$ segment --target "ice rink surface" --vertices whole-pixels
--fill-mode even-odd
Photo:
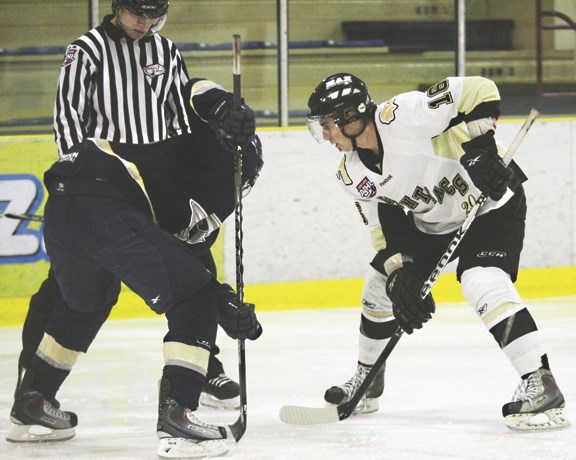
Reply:
[[[467,305],[440,305],[433,320],[410,336],[404,335],[388,362],[385,393],[380,402],[380,411],[370,415],[356,416],[340,423],[309,427],[285,425],[278,419],[278,411],[283,404],[297,404],[321,407],[326,387],[346,381],[355,370],[359,309],[348,309],[262,313],[260,319],[264,326],[264,334],[258,342],[247,342],[248,408],[248,430],[239,444],[232,447],[226,458],[237,460],[451,459],[460,460],[576,460],[576,426],[556,432],[518,434],[506,429],[501,416],[501,406],[510,399],[519,379],[482,324]],[[67,442],[32,446],[7,443],[5,437],[10,425],[9,416],[16,376],[17,355],[20,349],[20,327],[0,328],[0,459],[155,459],[158,445],[155,430],[157,399],[157,383],[162,367],[162,340],[165,330],[164,318],[107,322],[88,354],[80,358],[58,395],[63,409],[74,411],[80,416],[76,438]],[[555,376],[567,400],[567,415],[576,424],[576,298],[527,302],[540,328]],[[237,377],[236,342],[222,336],[218,342],[222,349],[221,358],[229,375]],[[238,413],[201,408],[198,415],[204,421],[230,424],[236,420]]]

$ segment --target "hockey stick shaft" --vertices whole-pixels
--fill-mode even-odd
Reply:
[[[242,226],[243,222],[242,205],[242,153],[240,147],[237,147],[234,157],[235,201],[235,238],[236,272],[236,289],[240,302],[244,303],[243,259],[243,231]],[[247,425],[247,407],[246,374],[245,340],[238,340],[238,356],[239,378],[240,400],[240,412],[239,417],[236,422],[229,427],[236,442],[240,441],[246,431]],[[240,47],[241,39],[239,34],[233,34],[233,84],[234,110],[239,110],[241,107],[241,88]]]
[[[349,401],[335,407],[319,408],[308,408],[296,406],[285,406],[281,409],[280,416],[281,420],[287,423],[304,424],[331,423],[347,419],[351,415],[382,368],[396,346],[404,332],[399,326],[388,342],[362,383]],[[444,253],[433,271],[424,284],[421,293],[422,298],[426,297],[451,258],[481,207],[487,200],[482,194]],[[506,166],[509,164],[527,133],[540,113],[537,109],[532,108],[528,117],[525,121],[502,159]]]
[[[31,221],[42,222],[44,221],[44,216],[24,213],[1,212],[0,213],[0,218],[5,217],[14,219]]]

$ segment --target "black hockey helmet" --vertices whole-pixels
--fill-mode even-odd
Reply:
[[[349,124],[359,120],[365,120],[364,127],[374,114],[377,106],[372,100],[366,84],[360,78],[348,73],[337,73],[326,78],[315,88],[308,101],[309,111],[307,117],[307,124],[311,132],[318,142],[324,142],[322,121],[330,119],[340,129]],[[361,128],[353,137],[359,135],[365,128]]]
[[[163,26],[166,20],[169,6],[169,0],[112,0],[112,12],[116,17],[118,8],[124,8],[129,11],[134,15],[148,19],[155,19],[157,20],[154,25],[150,28],[149,35],[158,32]]]

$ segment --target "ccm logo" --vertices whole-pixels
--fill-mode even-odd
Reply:
[[[503,258],[507,256],[507,254],[503,252],[497,251],[482,251],[477,254],[477,257],[483,258],[486,257],[492,257]]]

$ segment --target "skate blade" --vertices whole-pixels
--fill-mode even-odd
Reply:
[[[212,457],[220,457],[226,455],[229,449],[225,440],[209,440],[198,442],[184,438],[164,438],[160,440],[158,452],[159,459],[194,459]]]
[[[52,442],[65,441],[71,439],[75,436],[75,428],[72,428],[56,430],[46,427],[38,425],[23,425],[13,423],[6,437],[6,441],[14,443],[31,443]]]
[[[506,425],[510,430],[520,432],[526,432],[543,431],[561,429],[569,427],[571,425],[564,413],[564,408],[555,408],[539,413],[512,414],[505,417]]]
[[[354,414],[370,414],[379,411],[379,402],[378,398],[364,398],[357,406],[354,411]]]
[[[351,415],[370,414],[379,411],[379,398],[363,398],[358,404]],[[337,407],[337,405],[328,402],[324,405],[327,407]]]
[[[219,409],[229,410],[240,409],[240,400],[239,396],[233,398],[222,400],[217,398],[212,395],[203,392],[200,396],[199,403],[204,406]]]

